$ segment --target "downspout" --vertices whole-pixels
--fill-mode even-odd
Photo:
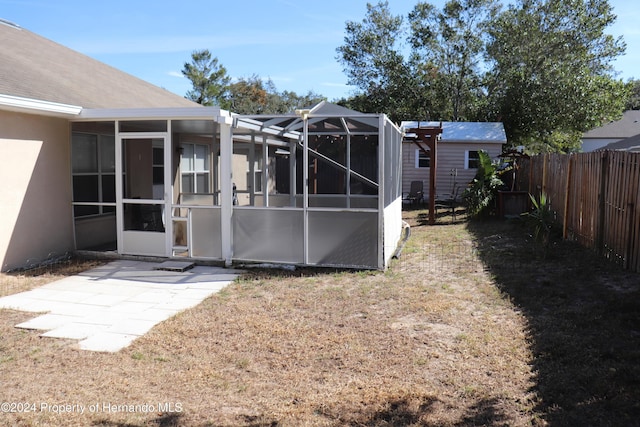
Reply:
[[[399,258],[403,249],[411,234],[410,226],[406,221],[402,221],[402,234],[404,234],[404,237],[401,236],[401,240],[392,257],[392,258],[396,259],[400,259]]]

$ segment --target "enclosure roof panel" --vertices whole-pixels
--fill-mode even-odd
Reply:
[[[308,119],[309,133],[331,133],[342,134],[351,133],[355,134],[362,133],[378,133],[381,114],[370,114],[358,112],[341,106],[323,101],[310,108],[299,109],[292,113],[277,115],[239,115],[235,117],[236,127],[292,138],[296,138],[303,131],[303,116]]]

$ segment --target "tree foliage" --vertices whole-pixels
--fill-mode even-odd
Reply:
[[[625,49],[624,41],[605,33],[616,19],[607,0],[516,0],[504,8],[498,0],[449,0],[441,10],[426,2],[418,2],[406,18],[392,14],[387,1],[367,5],[366,17],[360,22],[348,21],[343,45],[337,48],[338,57],[351,84],[358,88],[356,94],[340,103],[365,112],[386,112],[394,120],[490,120],[503,122],[511,145],[526,145],[530,151],[572,151],[578,147],[580,135],[585,131],[620,116],[629,97],[630,86],[617,79],[611,64]]]
[[[285,91],[279,92],[271,79],[264,81],[258,76],[254,75],[248,78],[240,78],[237,82],[233,83],[229,86],[229,98],[230,110],[239,114],[281,114],[291,112],[297,108],[305,107],[313,105],[325,99],[323,96],[310,91],[305,95],[299,95],[292,91]]]
[[[291,91],[278,92],[272,80],[263,81],[257,74],[246,78],[242,77],[234,81],[228,76],[226,68],[219,63],[217,57],[213,57],[207,49],[193,52],[191,62],[185,63],[182,72],[192,83],[192,89],[187,92],[186,97],[200,104],[208,106],[215,105],[239,114],[280,114],[290,112],[296,108],[313,105],[325,99],[322,95],[309,91],[304,95],[299,95]]]
[[[455,0],[447,2],[441,12],[427,2],[419,2],[409,14],[411,30],[409,38],[413,51],[411,60],[415,70],[428,71],[424,78],[432,81],[434,88],[434,94],[440,102],[440,118],[455,121],[469,119],[477,116],[477,104],[482,95],[480,65],[484,56],[485,44],[482,37],[486,32],[488,23],[497,13],[499,8],[496,0]]]
[[[583,132],[621,114],[626,98],[626,85],[612,77],[611,61],[625,50],[624,42],[605,33],[605,29],[614,22],[615,17],[607,0],[519,0],[517,4],[512,5],[496,19],[489,31],[488,55],[491,72],[488,80],[489,96],[495,115],[503,121],[509,138],[516,144],[538,142],[543,151],[572,151],[578,141],[564,137],[565,144],[554,144],[559,133],[567,135]]]
[[[640,110],[640,80],[636,79],[630,79],[626,84],[628,92],[628,97],[625,104],[625,110]]]
[[[399,39],[402,34],[403,17],[395,16],[390,13],[388,2],[384,1],[375,5],[367,4],[367,13],[362,22],[347,21],[346,28],[345,44],[336,49],[341,56],[342,62],[347,65],[346,71],[350,84],[369,89],[387,86],[405,61],[400,51]]]
[[[227,74],[226,68],[220,64],[217,57],[212,57],[210,51],[205,49],[192,52],[191,62],[185,62],[181,73],[192,82],[192,89],[187,92],[186,98],[205,106],[217,105],[223,108],[228,108],[227,97],[227,90],[231,79]]]
[[[402,53],[405,31],[402,17],[391,14],[387,1],[375,5],[367,4],[367,13],[362,22],[348,21],[343,45],[337,48],[338,61],[342,63],[350,85],[358,86],[363,96],[356,95],[351,99],[339,102],[343,105],[367,112],[385,112],[395,120],[410,119],[418,111],[427,111],[422,103],[426,98],[421,91],[420,80],[416,79],[408,61]]]

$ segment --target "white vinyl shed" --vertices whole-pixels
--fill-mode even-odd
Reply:
[[[401,207],[402,191],[401,132],[384,114],[365,114],[324,102],[311,108],[284,115],[235,115],[214,107],[163,109],[84,110],[72,124],[72,170],[75,235],[77,249],[115,251],[120,254],[164,257],[178,259],[222,261],[227,265],[249,262],[262,262],[314,266],[378,269],[386,268],[397,246],[402,230]]]

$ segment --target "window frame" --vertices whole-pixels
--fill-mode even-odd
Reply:
[[[430,167],[430,160],[431,162],[430,154],[428,155],[424,153],[421,149],[417,148],[415,150],[415,165],[414,165],[416,169],[429,169]],[[421,166],[420,163],[421,160],[426,160],[428,164],[427,166]]]
[[[481,150],[465,150],[465,169],[478,169],[479,163],[479,151]],[[472,162],[475,161],[476,166],[471,166],[470,162]],[[475,153],[475,156],[471,157],[471,153]]]
[[[116,199],[115,192],[113,201],[105,201],[105,178],[111,177],[113,181],[113,187],[115,190],[115,181],[116,175],[115,168],[115,164],[111,167],[107,167],[103,164],[104,158],[103,145],[108,144],[112,144],[113,158],[115,162],[115,135],[98,133],[76,131],[72,133],[71,168],[73,214],[74,219],[88,218],[102,215],[115,213]],[[90,171],[76,172],[73,167],[74,161],[73,139],[75,135],[91,136],[95,137],[95,149],[93,153],[95,155],[96,167],[96,171]],[[97,200],[85,201],[76,200],[78,193],[75,187],[75,177],[95,177],[97,181]],[[77,208],[85,208],[87,207],[94,207],[98,208],[96,213],[81,214],[77,214]]]
[[[190,194],[211,194],[212,183],[211,182],[211,168],[210,161],[211,157],[210,146],[207,144],[202,144],[191,142],[180,142],[180,192]],[[204,160],[205,169],[201,170],[197,168],[197,147],[203,147],[206,156]],[[184,148],[188,145],[193,147],[191,151],[192,155],[190,169],[185,169],[184,166],[186,162],[183,161],[185,149]],[[184,191],[183,182],[185,174],[186,175],[190,176],[193,187],[193,191]],[[202,191],[198,188],[198,176],[202,175],[204,175],[207,188]]]

